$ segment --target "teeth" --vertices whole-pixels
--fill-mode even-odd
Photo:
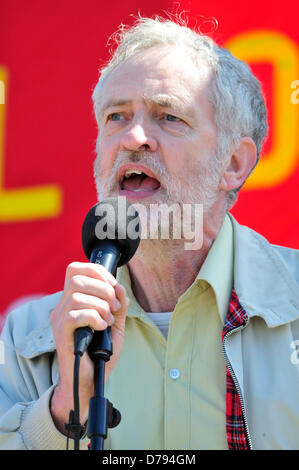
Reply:
[[[126,171],[124,176],[125,178],[129,178],[132,174],[142,174],[143,172],[139,170],[135,169],[130,169]]]

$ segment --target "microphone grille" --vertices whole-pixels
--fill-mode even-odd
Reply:
[[[90,209],[85,218],[82,228],[82,242],[83,250],[87,258],[90,259],[93,250],[101,240],[107,240],[112,241],[118,249],[121,255],[118,267],[128,263],[135,253],[140,243],[140,233],[141,229],[139,216],[135,207],[128,202],[125,197],[116,197],[112,198],[108,198],[96,204]]]

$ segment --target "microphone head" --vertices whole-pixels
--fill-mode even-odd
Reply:
[[[89,259],[94,248],[98,247],[100,242],[109,240],[114,244],[119,251],[121,255],[118,265],[118,267],[128,263],[135,253],[140,243],[140,235],[141,229],[139,216],[135,207],[127,202],[126,197],[120,197],[108,198],[94,205],[87,214],[82,227],[82,244],[85,255]]]

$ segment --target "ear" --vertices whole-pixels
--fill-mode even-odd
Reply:
[[[243,185],[250,172],[254,166],[256,162],[257,157],[257,153],[255,144],[250,137],[245,137],[241,139],[239,147],[235,149],[223,171],[220,182],[219,188],[225,191],[229,191],[238,188]]]

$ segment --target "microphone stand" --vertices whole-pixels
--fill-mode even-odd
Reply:
[[[88,436],[90,439],[90,450],[103,450],[104,446],[104,438],[106,440],[108,428],[112,428],[117,426],[121,420],[121,416],[119,411],[113,407],[113,406],[104,396],[105,362],[109,361],[112,353],[112,347],[111,328],[109,327],[103,331],[95,331],[94,334],[93,339],[89,347],[89,354],[94,363],[94,396],[90,400],[88,431]]]
[[[92,340],[88,348],[88,352],[94,364],[94,396],[90,400],[88,428],[88,436],[90,439],[90,450],[103,450],[104,446],[104,440],[107,436],[108,428],[113,428],[117,426],[121,419],[121,414],[104,396],[105,370],[105,364],[110,358],[113,352],[111,329],[109,326],[106,330],[94,332]],[[90,261],[97,264],[103,264],[115,276],[117,264],[119,260],[119,256],[115,257],[115,252],[113,247],[109,246],[103,251],[103,242],[100,249],[94,249]]]

